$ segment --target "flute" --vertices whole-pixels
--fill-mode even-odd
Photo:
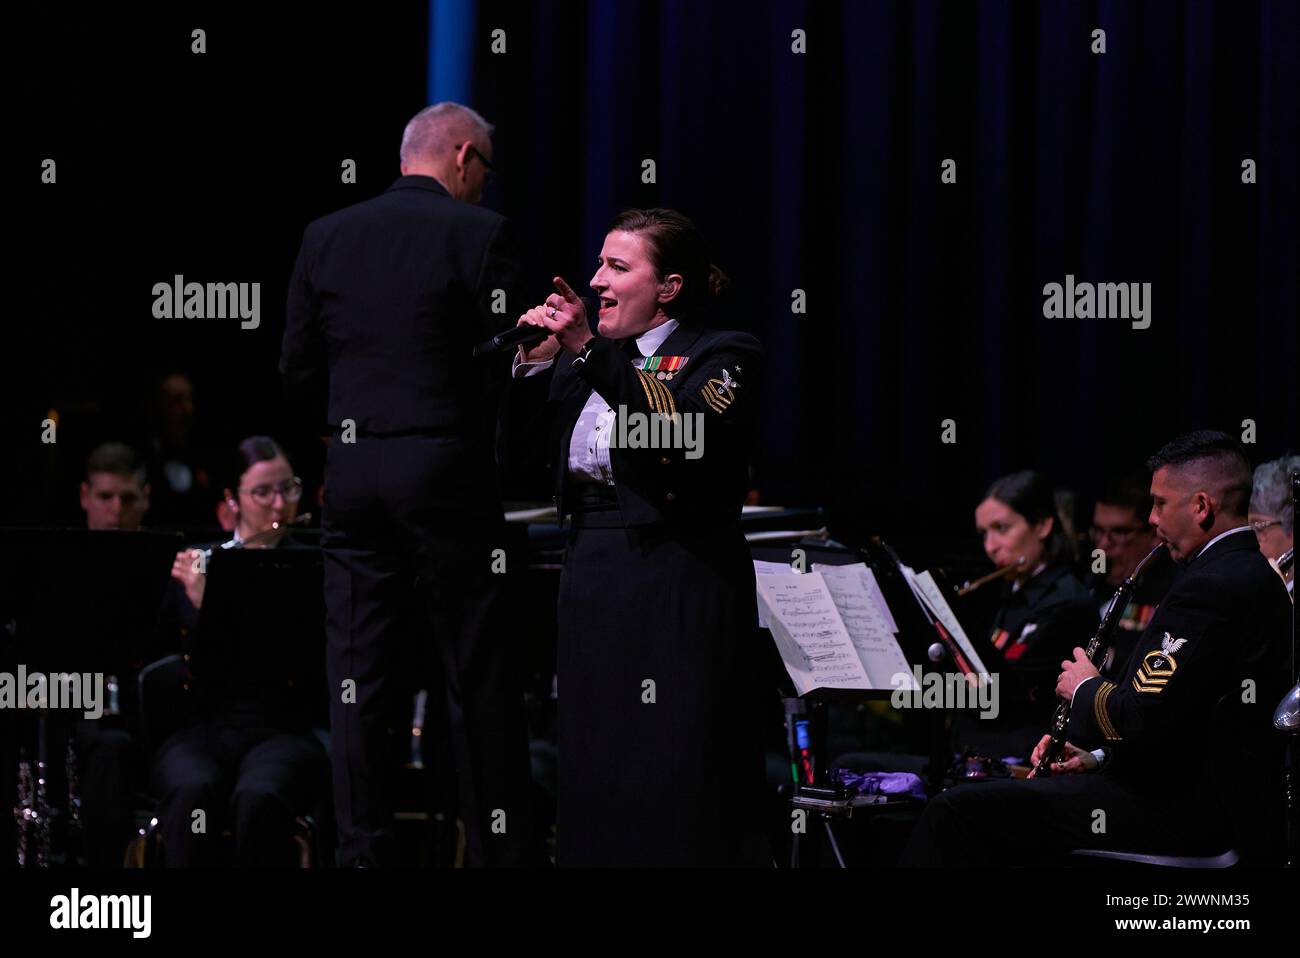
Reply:
[[[215,547],[192,551],[201,552],[205,561],[210,558],[216,549],[226,550],[244,548],[270,540],[288,528],[304,525],[312,520],[312,513],[308,512],[297,516],[293,519],[283,522],[275,522],[267,529],[243,539],[232,539]]]
[[[1013,564],[995,570],[973,581],[967,581],[955,591],[958,597],[964,596],[986,584],[1014,574],[1022,570],[1026,559],[1022,556]]]

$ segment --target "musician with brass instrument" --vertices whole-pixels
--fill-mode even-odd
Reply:
[[[274,702],[264,687],[227,687],[214,701],[206,701],[195,721],[170,735],[159,748],[153,764],[153,792],[160,796],[158,816],[163,837],[163,861],[168,867],[221,864],[222,833],[228,824],[234,835],[233,863],[240,866],[292,865],[292,830],[294,820],[330,790],[327,753],[289,692]],[[302,487],[281,447],[268,437],[251,437],[239,442],[233,482],[223,492],[236,522],[234,539],[211,548],[295,548],[286,528],[295,522]],[[181,650],[186,652],[204,597],[208,548],[196,547],[179,552],[171,573],[175,582],[161,616],[161,631]],[[194,810],[204,810],[205,829],[197,834],[192,828]]]
[[[1064,758],[1045,769],[1049,776],[950,789],[931,800],[903,858],[913,866],[1006,864],[1051,861],[1074,849],[1094,848],[1152,854],[1218,854],[1233,844],[1244,861],[1267,861],[1281,833],[1280,757],[1267,752],[1277,745],[1267,726],[1274,705],[1289,683],[1290,605],[1277,577],[1260,554],[1246,519],[1252,471],[1240,445],[1227,434],[1201,430],[1168,443],[1151,461],[1153,507],[1149,521],[1182,571],[1136,645],[1119,683],[1104,679],[1081,648],[1063,663],[1055,692],[1069,707]],[[1033,757],[1037,761],[1052,739],[1044,734]]]
[[[1075,557],[1073,540],[1066,532],[1049,483],[1040,473],[1026,470],[1001,477],[992,484],[975,511],[975,522],[986,554],[1005,575],[1001,600],[980,653],[988,668],[999,675],[999,708],[997,718],[963,715],[958,727],[959,742],[995,758],[1015,756],[1025,760],[1051,714],[1054,703],[1053,684],[1061,657],[1093,631],[1097,617],[1085,584],[1072,568]]]

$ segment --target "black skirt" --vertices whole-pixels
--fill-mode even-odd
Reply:
[[[758,638],[751,557],[738,523],[719,529],[625,529],[615,524],[617,512],[574,516],[559,593],[558,716],[559,720],[558,861],[563,866],[725,866],[752,864],[763,772],[754,691]]]

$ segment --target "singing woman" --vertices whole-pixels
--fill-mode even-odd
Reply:
[[[556,292],[518,320],[550,331],[544,342],[518,352],[512,406],[541,415],[543,440],[561,517],[570,523],[559,597],[558,707],[559,711],[558,858],[564,866],[722,866],[749,862],[762,772],[752,701],[756,627],[752,562],[740,525],[763,373],[762,347],[751,335],[708,328],[709,307],[728,281],[710,259],[700,233],[686,217],[670,209],[627,210],[613,219],[589,283],[600,301],[597,332],[590,330],[585,305],[562,278],[554,278]],[[538,419],[512,415],[520,444]]]

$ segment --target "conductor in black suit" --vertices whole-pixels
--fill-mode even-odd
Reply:
[[[396,643],[405,640],[398,617],[418,579],[446,680],[462,817],[471,864],[520,864],[529,846],[528,757],[521,684],[497,620],[504,606],[500,571],[503,519],[493,452],[499,373],[470,361],[473,344],[498,332],[518,313],[518,271],[510,225],[501,215],[475,206],[491,171],[492,127],[472,110],[452,102],[421,110],[407,125],[401,143],[401,176],[383,194],[313,221],[307,228],[291,280],[280,370],[289,396],[314,408],[332,432],[326,459],[323,534],[334,781],[342,865],[385,865],[393,861],[393,807],[386,699]]]

